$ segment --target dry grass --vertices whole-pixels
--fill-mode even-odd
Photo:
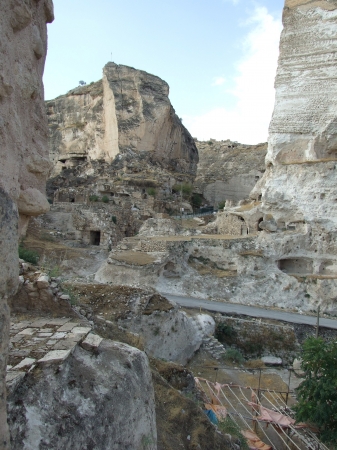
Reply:
[[[250,256],[263,257],[264,255],[262,250],[249,250],[251,251],[240,252],[239,255],[244,256]]]
[[[248,211],[258,206],[259,205],[261,205],[261,202],[257,202],[259,201],[240,206],[240,208],[236,209],[235,212],[241,212]]]
[[[109,257],[112,259],[120,262],[124,262],[128,264],[140,266],[144,266],[150,264],[152,264],[156,259],[155,257],[148,254],[149,253],[141,252],[137,252],[130,250],[131,251],[126,251]]]

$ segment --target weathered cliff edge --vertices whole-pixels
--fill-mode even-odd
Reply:
[[[251,193],[251,201],[234,208],[229,204],[225,211],[219,214],[213,230],[206,228],[207,236],[177,237],[149,237],[148,242],[141,236],[140,242],[130,243],[136,251],[142,251],[153,256],[150,262],[140,267],[128,263],[123,254],[112,252],[108,261],[95,275],[98,281],[111,281],[129,273],[139,285],[153,285],[160,291],[200,297],[211,297],[232,302],[247,303],[301,310],[316,310],[318,305],[329,314],[337,315],[337,236],[336,232],[337,210],[336,172],[337,164],[337,66],[336,61],[337,1],[286,1],[283,17],[284,29],[281,36],[279,62],[276,80],[276,101],[270,128],[265,172]]]
[[[110,62],[104,67],[102,80],[70,91],[65,95],[46,102],[47,113],[49,117],[50,141],[50,153],[54,166],[54,174],[59,173],[62,169],[86,160],[103,160],[109,163],[119,154],[129,150],[147,154],[153,163],[157,163],[162,167],[174,172],[195,174],[198,161],[198,153],[193,139],[176,114],[168,97],[169,85],[158,77],[136,69]]]
[[[196,141],[196,145],[199,153],[199,162],[196,176],[193,186],[193,192],[202,194],[208,203],[216,208],[221,201],[230,200],[235,203],[243,199],[247,198],[257,182],[262,176],[265,170],[265,159],[267,148],[267,143],[263,143],[256,145],[246,145],[228,140],[224,141],[217,141],[213,139],[206,142],[200,141]]]
[[[17,0],[1,1],[0,8],[0,154],[1,159],[0,172],[0,218],[1,248],[0,261],[1,265],[0,286],[0,449],[9,449],[9,441],[6,418],[5,374],[9,333],[9,315],[7,300],[16,290],[18,281],[18,224],[23,233],[30,217],[49,211],[49,206],[44,194],[46,178],[50,168],[47,148],[48,130],[45,116],[42,79],[47,45],[47,31],[46,24],[53,21],[53,4],[51,0],[21,2]]]

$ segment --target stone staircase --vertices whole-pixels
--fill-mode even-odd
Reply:
[[[214,337],[210,336],[203,339],[202,348],[210,353],[215,359],[219,360],[225,355],[226,351],[225,347]]]

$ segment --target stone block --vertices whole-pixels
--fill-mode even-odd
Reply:
[[[71,352],[71,350],[52,350],[45,354],[43,358],[39,359],[38,362],[39,364],[44,365],[55,364],[63,362],[69,356]]]
[[[69,350],[73,351],[74,347],[77,345],[77,341],[73,339],[64,339],[57,341],[53,348],[55,350]]]
[[[37,329],[35,328],[26,328],[24,329],[17,334],[21,335],[34,335],[36,333]]]
[[[79,324],[77,323],[71,322],[67,322],[67,323],[63,325],[59,328],[58,329],[57,331],[60,332],[66,332],[70,331]]]
[[[72,329],[72,333],[75,334],[87,334],[91,331],[91,327],[75,327]]]
[[[56,318],[54,319],[48,319],[46,323],[48,325],[56,325],[61,326],[70,321],[72,319],[68,318]]]
[[[103,338],[99,336],[92,333],[89,333],[81,344],[82,347],[87,350],[93,350],[98,348],[103,339]]]
[[[19,370],[29,368],[34,364],[36,360],[33,358],[24,358],[21,362],[14,367],[13,368],[12,370]]]
[[[282,365],[282,359],[278,357],[270,356],[265,356],[260,359],[264,362],[264,364],[273,366],[278,365]]]
[[[47,319],[39,319],[31,323],[31,327],[34,328],[39,328],[45,326],[46,322],[47,324]],[[43,331],[45,330],[41,330],[39,331]]]
[[[58,332],[54,333],[51,337],[51,339],[55,339],[56,340],[65,338],[67,334],[66,332]]]
[[[49,277],[45,274],[41,274],[37,280],[36,283],[38,288],[41,289],[45,289],[49,288],[49,281],[50,281]]]

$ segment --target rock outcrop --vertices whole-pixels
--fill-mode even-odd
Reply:
[[[337,239],[336,230],[337,212],[336,193],[337,144],[336,57],[337,5],[335,1],[289,1],[285,5],[283,17],[284,29],[281,36],[279,64],[276,80],[276,103],[270,126],[265,172],[252,164],[257,178],[263,174],[250,194],[251,199],[233,207],[233,202],[227,202],[225,210],[217,214],[217,219],[202,230],[207,236],[164,236],[148,237],[141,235],[127,254],[117,251],[111,254],[107,264],[98,271],[96,277],[122,280],[122,272],[126,283],[132,279],[141,286],[156,286],[159,291],[246,303],[281,307],[303,311],[316,311],[319,304],[324,312],[337,315]],[[235,151],[239,162],[238,170],[227,165],[225,179],[231,170],[235,171],[240,186],[241,168],[247,177],[250,169],[241,162],[239,152],[231,142],[226,150],[213,141],[201,146],[209,162],[225,159],[227,151]],[[216,190],[216,179],[221,177],[217,169],[203,177],[198,174],[197,181],[201,192],[212,204],[221,190]],[[224,189],[223,200],[230,198]],[[265,150],[262,145],[258,154],[262,155]],[[207,181],[207,176],[214,178],[211,184]],[[132,259],[130,250],[138,255]]]
[[[169,85],[158,77],[130,67],[110,62],[103,68],[103,80],[70,91],[65,95],[57,98],[46,103],[50,132],[50,155],[55,165],[53,173],[58,174],[63,168],[75,165],[80,161],[104,160],[110,162],[118,155],[130,151],[136,151],[143,154],[154,163],[173,172],[195,174],[198,157],[198,153],[193,139],[176,114],[168,98]]]
[[[229,200],[235,203],[248,197],[255,184],[262,176],[265,170],[265,159],[267,148],[267,143],[255,145],[245,145],[235,142],[229,140],[225,141],[217,141],[212,139],[206,142],[200,141],[196,141],[199,154],[199,161],[196,178],[193,185],[193,191],[202,195],[209,205],[213,205],[216,208],[222,201]]]
[[[151,373],[146,355],[138,349],[121,343],[103,340],[94,352],[76,346],[72,354],[61,364],[44,364],[27,374],[25,380],[9,397],[9,417],[13,450],[44,448],[61,450],[67,448],[82,449],[87,448],[108,449],[137,449],[146,448],[153,450],[157,448],[157,439],[154,394]]]
[[[43,0],[38,2],[11,0],[0,3],[0,53],[1,57],[0,72],[0,154],[1,158],[0,175],[0,221],[1,243],[0,308],[0,449],[10,448],[6,420],[6,397],[4,383],[7,355],[9,328],[9,317],[7,299],[16,291],[18,280],[18,225],[23,233],[30,217],[49,211],[49,205],[44,195],[46,178],[50,169],[48,157],[48,130],[45,115],[42,78],[47,46],[47,31],[46,24],[53,21],[53,4],[51,0]]]

